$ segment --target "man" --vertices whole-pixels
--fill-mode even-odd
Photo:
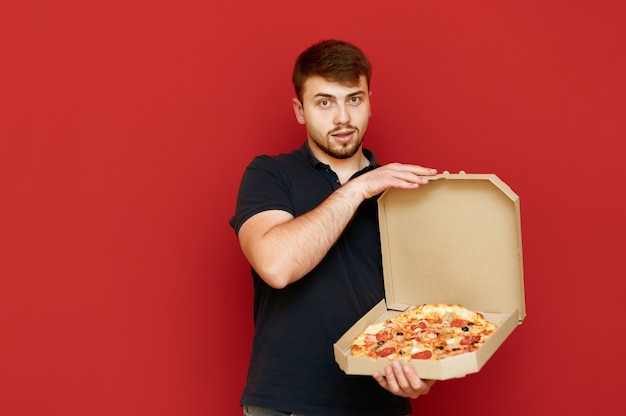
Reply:
[[[377,211],[377,197],[388,188],[415,189],[429,182],[424,176],[434,175],[437,170],[414,165],[393,163],[382,166],[377,164],[373,153],[362,146],[371,113],[370,100],[371,64],[361,50],[348,42],[329,40],[312,45],[297,58],[292,78],[296,94],[293,107],[297,121],[306,127],[307,140],[299,149],[287,154],[256,157],[247,168],[242,178],[235,214],[229,222],[238,236],[242,250],[251,265],[254,284],[254,309],[255,331],[247,382],[241,400],[245,415],[314,415],[403,416],[411,412],[409,399],[429,392],[432,381],[421,380],[410,367],[395,363],[373,377],[345,375],[334,361],[333,344],[356,321],[384,297],[381,253]]]

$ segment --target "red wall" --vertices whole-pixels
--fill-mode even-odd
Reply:
[[[361,46],[374,62],[373,116],[366,142],[384,161],[415,162],[455,172],[496,173],[520,195],[528,317],[478,375],[436,384],[429,395],[414,402],[418,414],[528,415],[533,414],[596,414],[625,407],[620,391],[626,362],[617,341],[623,318],[624,240],[623,179],[626,100],[625,7],[621,1],[532,0],[524,2],[403,0],[366,6],[363,2],[301,3],[284,0],[216,3],[190,0],[61,1],[10,0],[0,3],[0,194],[2,199],[0,266],[0,415],[238,415],[252,333],[251,278],[228,222],[242,171],[254,154],[287,151],[301,144],[305,134],[292,115],[290,73],[293,60],[303,47],[324,37],[344,38]]]

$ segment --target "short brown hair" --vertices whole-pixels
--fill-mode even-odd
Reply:
[[[302,91],[304,84],[309,77],[320,76],[328,81],[337,82],[348,85],[358,85],[361,76],[365,76],[369,88],[372,69],[369,60],[359,48],[348,42],[330,39],[321,41],[311,46],[302,52],[296,60],[292,76],[292,80],[298,99],[302,100]]]

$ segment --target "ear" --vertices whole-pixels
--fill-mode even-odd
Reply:
[[[305,124],[305,120],[304,116],[303,107],[301,103],[297,98],[292,98],[292,103],[294,111],[297,121],[301,124]]]

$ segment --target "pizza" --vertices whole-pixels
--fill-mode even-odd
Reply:
[[[372,358],[403,359],[408,362],[412,359],[437,360],[452,356],[475,351],[497,330],[497,325],[490,322],[480,313],[468,309],[459,304],[423,304],[382,322],[371,324],[352,342],[351,349],[352,355]]]

